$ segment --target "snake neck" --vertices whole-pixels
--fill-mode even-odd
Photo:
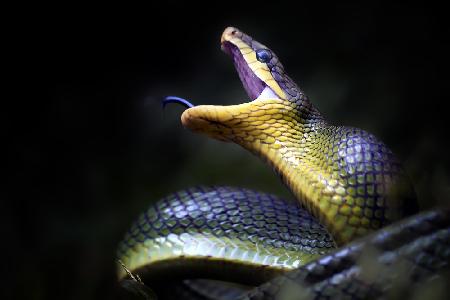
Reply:
[[[400,164],[389,149],[374,136],[362,130],[354,128],[328,125],[315,108],[308,104],[301,105],[278,99],[257,99],[252,102],[229,106],[199,106],[186,110],[181,117],[184,126],[219,140],[236,143],[260,157],[271,166],[303,206],[322,222],[332,234],[338,244],[346,243],[416,211],[414,192]],[[304,114],[298,113],[303,108]]]

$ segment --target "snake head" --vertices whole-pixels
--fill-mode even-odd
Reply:
[[[202,105],[191,108],[185,111],[182,116],[183,125],[195,132],[202,133],[219,140],[238,143],[248,148],[254,143],[276,143],[275,138],[283,132],[294,137],[303,132],[303,128],[323,120],[319,113],[300,89],[286,74],[283,67],[275,53],[270,49],[234,27],[227,27],[223,33],[221,39],[221,49],[231,57],[243,85],[251,101],[237,105],[224,106]],[[282,144],[283,138],[276,140]]]

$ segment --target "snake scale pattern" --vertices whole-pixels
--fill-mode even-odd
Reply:
[[[231,106],[192,105],[185,100],[179,102],[189,107],[181,116],[182,124],[191,130],[225,142],[233,142],[252,152],[273,168],[297,201],[284,200],[272,195],[246,189],[229,187],[197,187],[172,194],[154,204],[136,221],[119,246],[118,257],[129,272],[139,275],[154,291],[164,290],[159,295],[170,299],[179,291],[178,298],[196,299],[342,299],[393,298],[411,293],[419,282],[431,282],[428,289],[423,285],[415,295],[427,296],[430,289],[436,291],[449,270],[450,250],[450,217],[448,209],[439,209],[414,215],[418,210],[413,188],[400,163],[386,145],[371,134],[361,129],[329,124],[300,88],[288,77],[276,55],[268,48],[237,29],[229,26],[222,35],[221,47],[231,57],[251,102]],[[119,278],[126,281],[128,273],[119,265]],[[224,281],[229,283],[204,280],[200,278]]]

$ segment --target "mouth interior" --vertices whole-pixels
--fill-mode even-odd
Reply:
[[[233,58],[234,64],[244,88],[252,101],[258,98],[279,98],[268,85],[260,79],[255,74],[248,65],[237,46],[229,42],[224,42],[222,45],[222,49]]]

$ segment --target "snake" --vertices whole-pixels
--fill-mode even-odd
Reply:
[[[331,124],[287,74],[276,53],[235,27],[228,27],[223,32],[220,43],[223,51],[230,56],[250,101],[234,105],[194,105],[182,98],[168,97],[163,104],[174,102],[187,106],[181,116],[182,125],[192,131],[220,141],[234,143],[251,152],[272,168],[295,199],[283,199],[274,195],[239,187],[217,186],[198,186],[176,192],[153,203],[133,224],[118,247],[118,279],[123,282],[135,274],[141,283],[170,299],[277,299],[380,298],[413,291],[412,286],[419,281],[435,281],[448,271],[450,256],[450,217],[448,208],[439,208],[420,213],[413,186],[400,161],[386,145],[371,133],[358,128]]]

